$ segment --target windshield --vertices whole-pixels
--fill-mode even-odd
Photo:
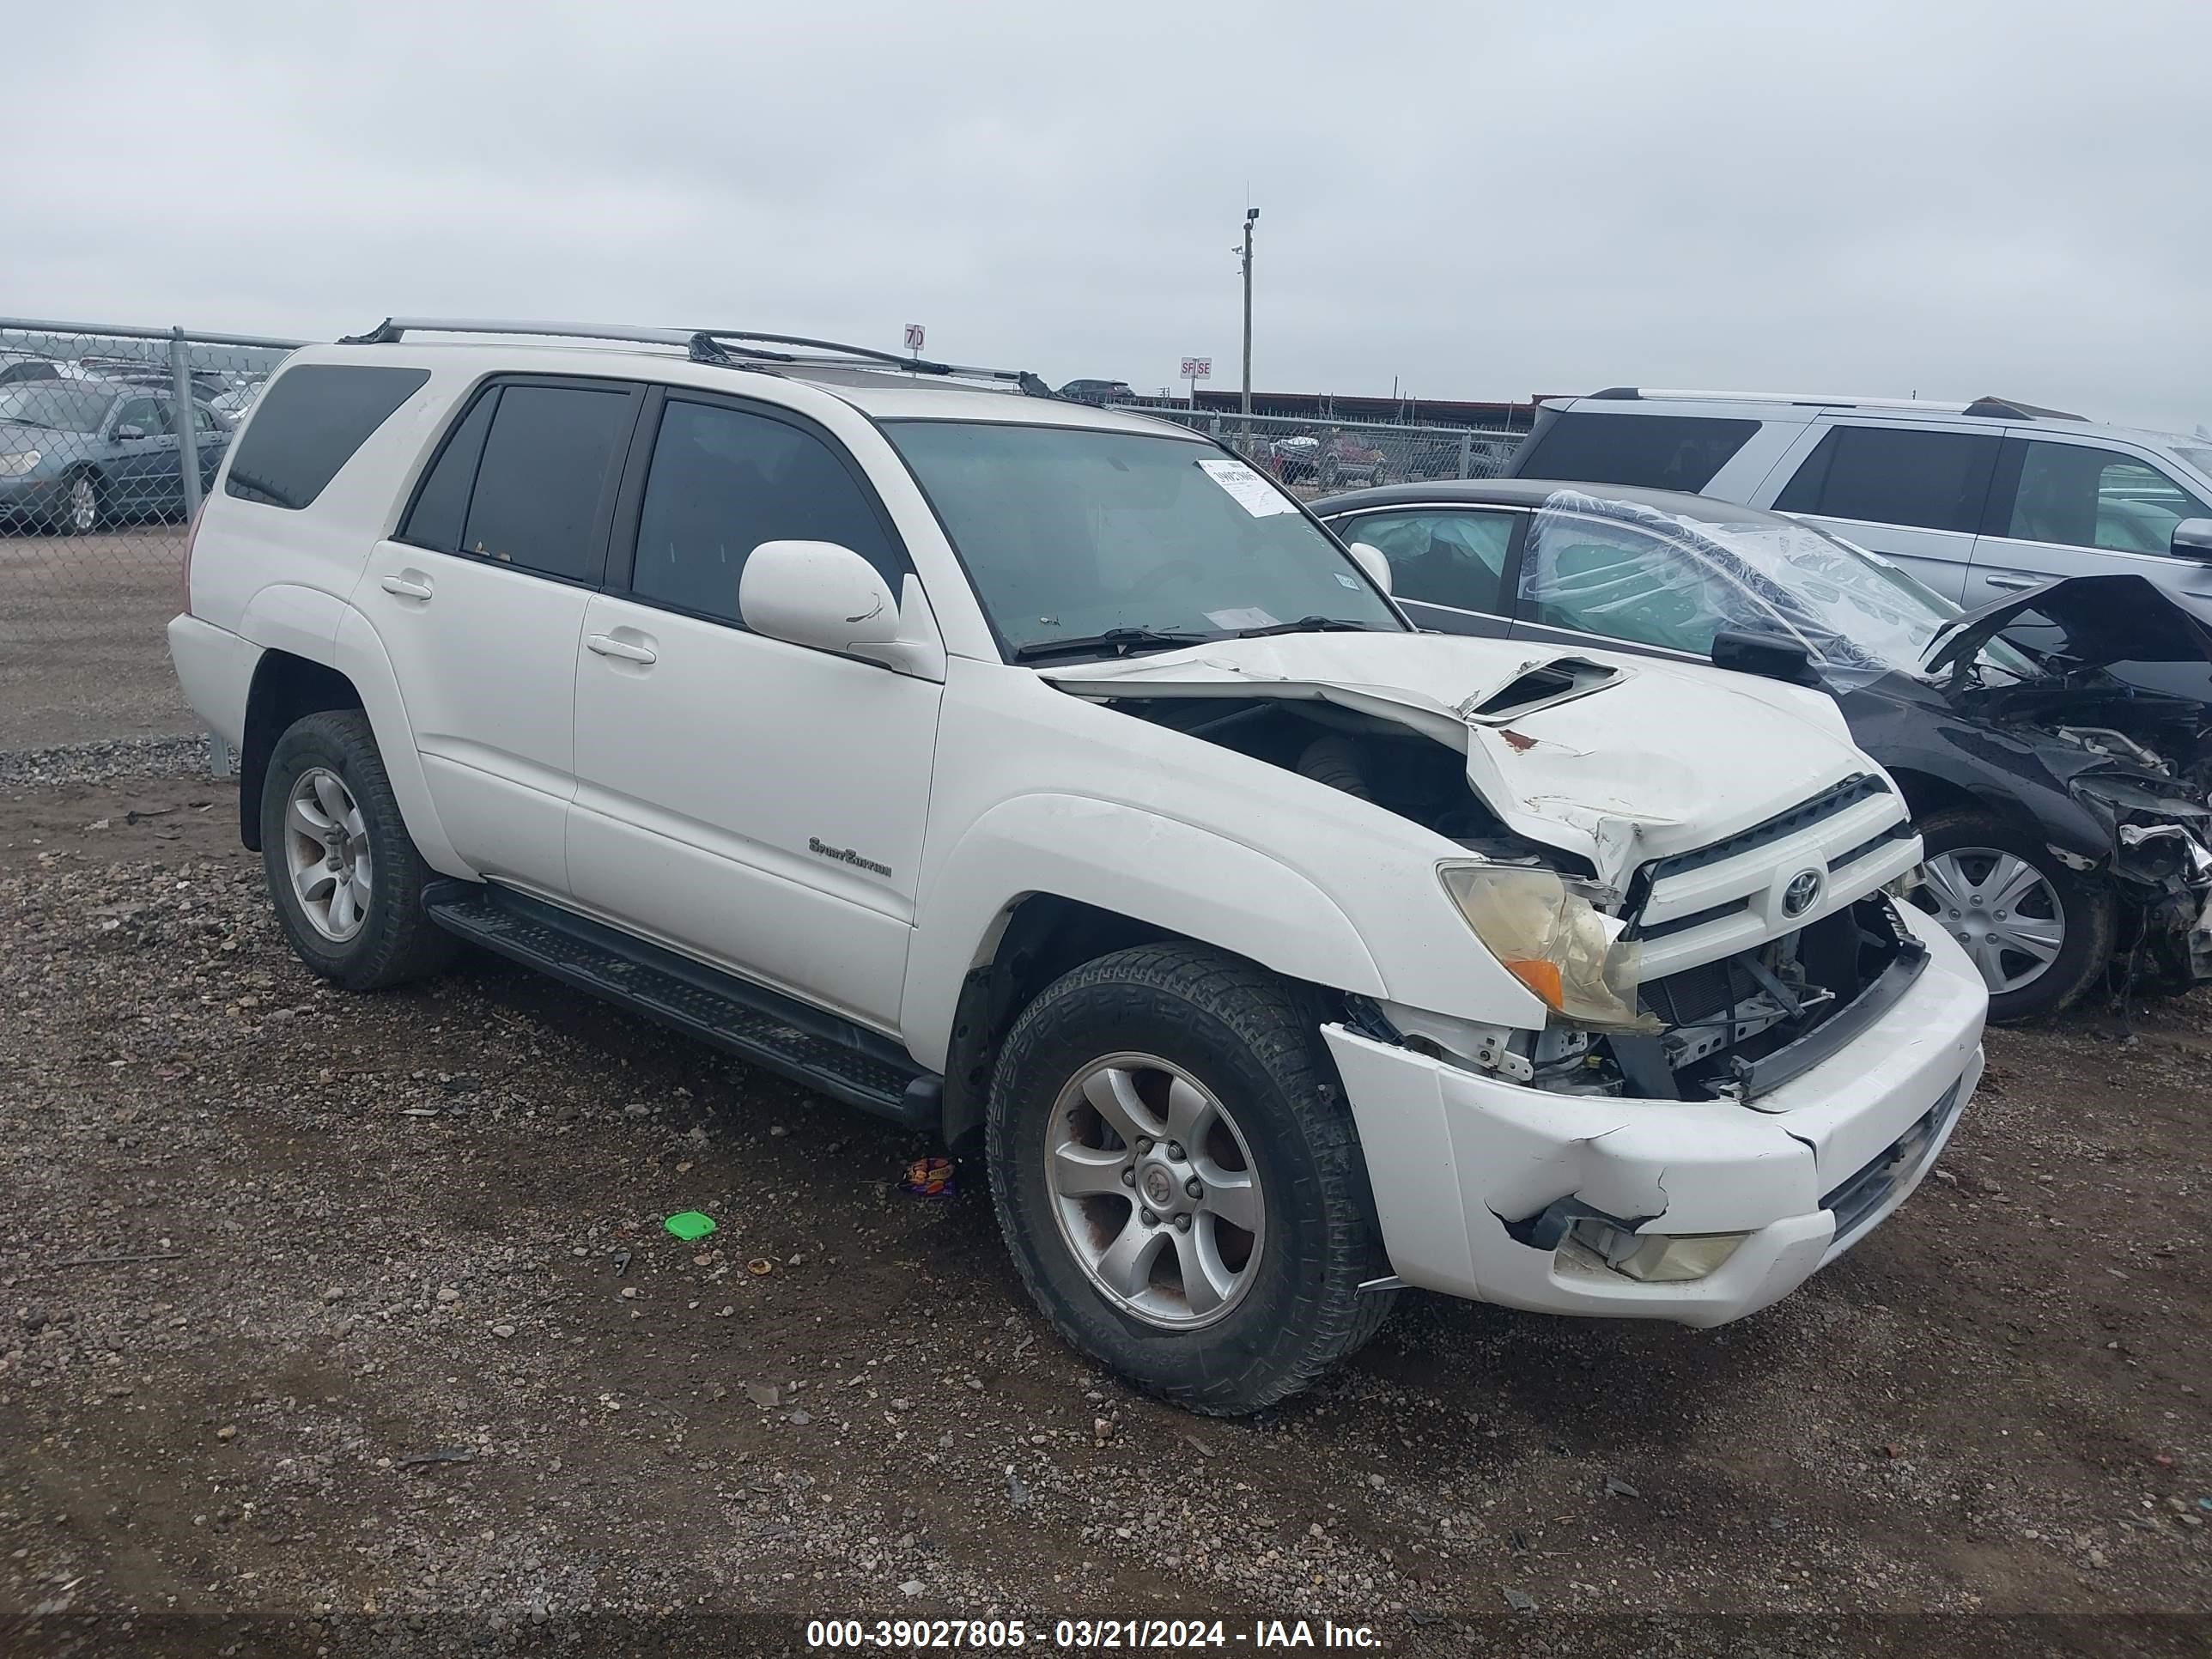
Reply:
[[[1522,592],[1536,604],[1540,621],[1701,655],[1710,654],[1715,635],[1725,629],[1786,634],[1802,641],[1835,683],[1888,672],[1918,672],[1940,629],[1962,612],[1889,562],[1810,526],[1791,522],[1690,520],[1646,506],[1563,490],[1551,495],[1533,524],[1522,566]],[[2036,672],[2027,659],[2009,647],[1994,642],[1983,652],[1983,665],[2018,678]]]
[[[2173,453],[2197,471],[2208,477],[2212,477],[2212,447],[2177,447]]]
[[[886,422],[883,427],[929,498],[1001,638],[1016,655],[1125,629],[1207,638],[1318,620],[1384,631],[1406,631],[1406,624],[1343,549],[1305,517],[1272,481],[1211,445],[1175,436],[982,422]]]
[[[10,422],[81,433],[97,432],[110,399],[105,394],[45,385],[33,385],[0,391],[0,422]]]

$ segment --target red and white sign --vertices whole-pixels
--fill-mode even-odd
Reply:
[[[904,326],[904,346],[908,351],[918,352],[923,349],[925,334],[924,325],[918,324],[909,324]]]
[[[1180,378],[1189,380],[1211,379],[1211,357],[1186,357],[1182,360]]]

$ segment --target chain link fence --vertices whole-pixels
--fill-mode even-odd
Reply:
[[[1215,438],[1240,453],[1303,496],[1316,496],[1343,489],[1423,480],[1492,477],[1502,471],[1527,433],[1518,429],[1382,423],[1323,418],[1254,416],[1139,404],[1117,404],[1128,411],[1168,419]]]
[[[179,734],[194,729],[167,664],[163,628],[179,607],[185,527],[220,465],[237,422],[295,341],[0,318],[0,750],[117,736]]]

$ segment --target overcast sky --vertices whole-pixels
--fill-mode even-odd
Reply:
[[[1589,3],[1007,0],[755,5],[737,0],[481,5],[70,3],[10,9],[0,312],[329,337],[397,312],[736,325],[897,347],[902,324],[924,322],[933,355],[1163,386],[1184,354],[1211,354],[1217,387],[1237,384],[1239,290],[1232,247],[1248,202],[1259,207],[1255,384],[1263,389],[1512,398],[1620,382],[1968,398],[1988,392],[2168,428],[2212,421],[2211,3],[2205,0]]]

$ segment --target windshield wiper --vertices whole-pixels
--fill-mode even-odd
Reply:
[[[1374,631],[1367,623],[1353,620],[1310,615],[1295,621],[1238,629],[1236,637],[1252,638],[1303,632],[1349,631]]]
[[[1141,628],[1119,627],[1095,635],[1034,641],[1016,647],[1012,654],[1016,661],[1032,661],[1048,657],[1100,651],[1120,657],[1139,648],[1165,649],[1209,642],[1220,636],[1194,633],[1166,631]]]
[[[21,416],[0,416],[0,422],[44,430],[60,430],[50,423]]]

